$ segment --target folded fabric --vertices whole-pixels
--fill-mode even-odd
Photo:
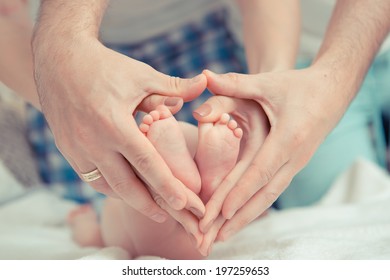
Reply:
[[[349,170],[340,176],[324,199],[314,206],[278,211],[272,211],[264,218],[257,220],[226,242],[216,243],[209,259],[371,259],[390,259],[390,185],[390,179],[386,172],[369,162],[359,160]],[[63,200],[48,192],[35,192],[0,207],[0,259],[127,259],[127,254],[122,248],[81,248],[71,240],[70,231],[65,222],[67,213],[75,206],[73,203]],[[142,259],[158,259],[158,257],[146,256]]]

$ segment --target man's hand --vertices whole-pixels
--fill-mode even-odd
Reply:
[[[78,174],[89,172],[97,167],[104,177],[90,183],[94,188],[103,193],[121,198],[132,207],[158,222],[163,222],[167,215],[153,200],[142,182],[138,179],[133,170],[137,171],[153,189],[157,193],[176,211],[185,207],[190,208],[197,197],[188,199],[184,191],[185,186],[173,176],[170,170],[151,144],[139,130],[133,116],[137,108],[146,97],[153,94],[176,96],[188,100],[194,98],[203,92],[207,81],[202,74],[194,79],[183,80],[167,76],[142,63],[121,55],[104,47],[99,41],[90,39],[67,45],[63,52],[44,52],[38,47],[35,53],[35,75],[42,108],[56,140],[56,144]],[[202,213],[205,209],[198,209]]]
[[[195,78],[185,80],[167,76],[142,63],[129,58],[104,47],[98,40],[99,27],[105,10],[108,4],[107,0],[90,1],[86,0],[42,0],[39,18],[32,41],[34,60],[35,79],[42,109],[53,133],[58,147],[79,175],[98,169],[103,176],[91,183],[95,189],[106,194],[119,197],[132,207],[157,222],[166,221],[167,213],[158,206],[145,186],[144,182],[174,210],[196,208],[200,201],[194,193],[190,198],[182,183],[175,177],[152,145],[139,130],[134,118],[137,109],[145,98],[154,94],[181,98],[186,101],[195,98],[202,93],[206,86],[206,79],[203,74]],[[140,180],[136,173],[141,175],[144,181]],[[197,209],[200,213],[204,213],[204,209]]]

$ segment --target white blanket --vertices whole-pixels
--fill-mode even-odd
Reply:
[[[324,199],[314,206],[280,211],[271,211],[268,216],[256,221],[227,242],[216,244],[209,259],[390,259],[390,180],[388,175],[377,167],[367,161],[358,161],[338,179]],[[36,192],[0,206],[0,259],[126,259],[127,253],[118,248],[106,248],[102,250],[95,248],[81,248],[72,242],[69,231],[64,221],[67,213],[74,205],[46,192]]]

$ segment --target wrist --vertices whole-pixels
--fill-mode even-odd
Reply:
[[[257,74],[269,72],[277,72],[289,70],[294,69],[294,63],[289,63],[285,61],[276,62],[274,61],[268,63],[264,61],[261,61],[256,64],[254,63],[249,63],[249,73],[252,74]]]
[[[48,49],[53,48],[67,47],[88,41],[98,41],[99,30],[102,18],[107,5],[108,0],[99,0],[95,1],[83,0],[72,1],[68,0],[54,0],[50,1],[42,1],[40,11],[39,18],[34,31],[32,39],[32,46],[34,54],[37,49]]]
[[[325,62],[320,60],[317,60],[308,68],[312,74],[313,73],[312,79],[316,82],[317,87],[320,87],[333,95],[337,98],[337,107],[340,107],[346,109],[352,101],[356,94],[358,90],[356,79],[351,74],[351,72],[341,68],[337,67],[336,65],[329,62]]]

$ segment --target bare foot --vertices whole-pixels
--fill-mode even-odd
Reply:
[[[202,184],[200,196],[204,203],[208,203],[207,202],[218,186],[235,165],[239,153],[240,143],[243,133],[242,129],[237,127],[237,122],[233,120],[230,120],[230,116],[224,112],[216,123],[199,123],[199,136],[198,147],[195,159],[201,176]]]
[[[91,246],[96,247],[103,247],[103,243],[101,235],[100,227],[98,223],[98,219],[96,214],[90,205],[82,205],[69,213],[67,220],[72,230],[72,236],[73,240],[79,244],[80,246],[87,247]]]
[[[195,193],[199,193],[201,184],[200,176],[196,165],[189,151],[182,131],[178,123],[166,106],[160,105],[144,117],[142,122],[139,127],[160,154],[172,171],[174,176]]]

